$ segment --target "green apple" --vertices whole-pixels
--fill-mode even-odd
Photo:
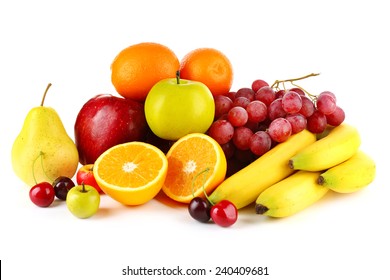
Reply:
[[[154,134],[163,139],[170,140],[176,140],[190,133],[205,133],[213,122],[215,111],[214,99],[212,94],[206,85],[200,82],[182,79],[179,78],[179,73],[177,73],[177,78],[172,78],[164,79],[156,83],[151,89],[146,98],[144,108],[147,123]]]
[[[93,186],[81,184],[70,189],[67,195],[66,199],[66,203],[69,210],[73,215],[77,217],[82,219],[91,217],[98,211],[100,203],[100,194]]]

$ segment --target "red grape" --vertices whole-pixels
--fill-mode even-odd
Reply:
[[[249,141],[249,144],[251,152],[256,155],[259,156],[263,155],[265,153],[270,150],[272,142],[271,138],[267,132],[263,131],[258,131],[252,135]]]
[[[242,97],[244,97],[248,99],[249,101],[253,101],[255,98],[255,92],[250,88],[240,88],[236,93],[235,98]]]
[[[326,128],[327,124],[327,120],[325,115],[321,112],[317,110],[315,110],[315,111],[311,116],[307,118],[307,129],[313,133],[314,133],[318,134],[323,132]]]
[[[269,105],[268,110],[268,116],[271,121],[277,118],[286,116],[286,112],[284,110],[282,106],[282,98],[277,98],[279,99],[276,99]]]
[[[299,112],[302,107],[302,100],[299,94],[293,91],[289,91],[285,93],[285,94],[282,98],[282,107],[285,112],[291,114]]]
[[[243,126],[235,128],[232,140],[237,149],[244,150],[248,150],[249,148],[249,140],[250,138],[253,134],[252,130],[246,127]]]
[[[282,98],[286,92],[285,90],[278,90],[275,94],[275,99]]]
[[[228,142],[232,139],[234,131],[234,128],[230,122],[226,120],[215,120],[217,121],[213,122],[208,131],[208,135],[210,136],[220,144],[224,144]]]
[[[261,101],[266,105],[269,106],[275,99],[275,94],[274,90],[270,87],[269,86],[265,86],[256,91],[255,95],[255,99]]]
[[[320,94],[317,99],[316,105],[318,110],[324,114],[326,115],[330,114],[334,112],[336,108],[336,102],[334,98],[329,94]]]
[[[220,145],[225,155],[226,159],[228,159],[232,158],[234,154],[236,149],[233,142],[231,141],[228,142],[224,144]]]
[[[319,97],[323,95],[329,95],[333,97],[336,103],[337,101],[337,99],[335,94],[329,91],[325,91],[321,92],[318,96]]]
[[[302,103],[302,107],[299,112],[301,114],[306,118],[312,115],[315,110],[315,106],[312,100],[306,96],[301,96]]]
[[[241,97],[237,97],[234,99],[232,107],[236,107],[236,106],[244,108],[246,108],[246,107],[250,102],[251,101],[247,98],[242,96]]]
[[[215,110],[215,117],[213,118],[217,119],[221,117],[222,115],[227,114],[229,110],[233,107],[233,102],[229,97],[222,95],[216,95],[218,96],[214,96]]]
[[[242,126],[246,124],[248,120],[248,114],[246,110],[242,107],[236,106],[229,110],[227,117],[229,122],[235,127],[237,127]]]
[[[292,133],[292,128],[290,122],[284,118],[278,118],[274,120],[273,120],[270,125],[268,129],[268,132],[272,140],[273,140],[280,143],[285,141],[289,138]]]
[[[301,96],[305,96],[305,92],[301,89],[296,87],[295,88],[291,88],[290,91],[293,91],[297,93]]]
[[[236,92],[231,91],[223,95],[228,97],[233,101],[234,101],[236,93]]]
[[[267,107],[264,103],[258,100],[256,100],[251,102],[247,105],[246,110],[248,114],[248,120],[254,122],[260,122],[264,121],[267,117],[268,116]]]
[[[307,120],[302,114],[296,113],[298,114],[291,114],[286,116],[286,119],[290,122],[292,129],[292,134],[295,134],[305,129],[307,124]]]
[[[330,114],[326,115],[327,123],[332,126],[337,126],[341,124],[344,121],[345,117],[345,113],[343,109],[337,106],[334,112]]]
[[[256,92],[261,88],[265,86],[269,86],[269,85],[266,81],[259,79],[258,79],[254,81],[253,82],[251,86],[252,90],[255,92]]]

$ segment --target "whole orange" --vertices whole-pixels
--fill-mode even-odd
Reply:
[[[143,102],[146,98],[147,94],[154,84],[163,79],[168,78],[174,78],[180,66],[180,62],[174,52],[168,47],[158,43],[148,42],[144,42],[138,44],[132,45],[120,51],[112,63],[111,68],[111,80],[117,92],[124,97]]]
[[[185,79],[198,81],[204,83],[210,90],[214,96],[228,93],[230,91],[233,81],[233,68],[231,63],[227,56],[217,49],[211,48],[199,48],[194,50],[193,50],[183,57],[180,63],[180,74],[181,78]]]

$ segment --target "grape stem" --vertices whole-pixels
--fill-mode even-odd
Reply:
[[[279,84],[282,83],[289,82],[293,83],[295,81],[301,80],[311,77],[321,75],[318,73],[312,73],[301,77],[289,79],[283,80],[277,80],[273,83],[271,87],[273,88],[275,88],[273,87],[278,88]]]

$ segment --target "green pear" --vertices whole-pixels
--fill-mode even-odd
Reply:
[[[53,182],[58,176],[65,176],[72,178],[77,170],[79,160],[78,151],[74,142],[68,135],[60,118],[56,111],[52,108],[43,106],[46,94],[51,84],[49,84],[46,89],[40,106],[32,108],[27,115],[22,128],[15,140],[12,147],[12,164],[15,174],[28,185],[32,186],[43,181]]]

